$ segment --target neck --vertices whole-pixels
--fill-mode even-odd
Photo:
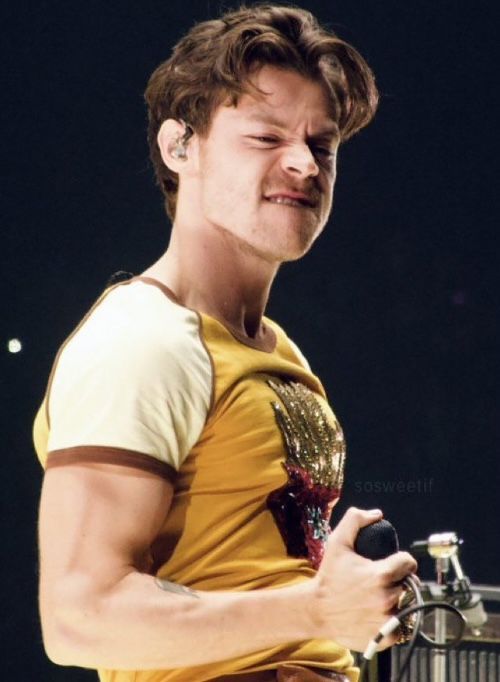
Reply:
[[[172,290],[182,304],[216,318],[240,334],[255,339],[263,335],[262,321],[271,286],[279,267],[279,263],[269,263],[248,249],[232,235],[215,227],[209,231],[194,229],[176,222],[173,227],[169,247],[160,259],[142,274],[159,280]]]

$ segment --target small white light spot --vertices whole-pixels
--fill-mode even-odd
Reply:
[[[7,347],[9,352],[12,353],[17,353],[21,351],[22,349],[22,344],[20,340],[16,338],[13,338],[8,341]]]

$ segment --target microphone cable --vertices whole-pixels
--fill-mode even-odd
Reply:
[[[424,602],[417,581],[411,576],[407,576],[402,583],[408,591],[413,593],[415,604],[411,604],[403,608],[395,615],[388,619],[376,635],[369,643],[363,654],[359,682],[363,682],[367,672],[369,662],[377,651],[379,643],[399,627],[405,627],[405,621],[415,615],[415,619],[412,625],[413,629],[406,653],[397,675],[391,682],[401,682],[415,648],[416,642],[419,636],[434,649],[449,649],[454,647],[462,640],[467,622],[462,613],[454,606],[448,603],[440,601],[432,601]],[[384,519],[359,530],[354,547],[358,554],[373,560],[382,559],[399,550],[399,544],[396,531],[390,522]],[[434,609],[440,609],[452,613],[458,618],[459,628],[458,634],[449,641],[441,643],[436,642],[422,632],[423,614]]]
[[[414,614],[418,614],[417,619],[406,654],[396,677],[392,678],[390,682],[401,682],[414,650],[418,635],[435,649],[450,649],[456,646],[462,640],[466,625],[466,620],[462,613],[453,605],[439,601],[421,602],[405,608],[387,620],[377,634],[370,642],[364,653],[360,671],[359,682],[364,682],[368,664],[375,654],[379,643],[403,624],[405,619]],[[440,643],[436,642],[423,633],[420,628],[423,613],[433,609],[441,609],[452,613],[458,618],[459,628],[457,635],[447,642]]]

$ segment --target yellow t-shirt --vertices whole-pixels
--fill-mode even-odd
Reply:
[[[197,590],[248,590],[276,588],[311,578],[320,562],[331,510],[341,491],[345,451],[342,430],[326,401],[323,388],[296,346],[275,323],[265,318],[265,337],[260,347],[237,337],[214,318],[183,307],[165,287],[150,278],[138,277],[107,289],[62,347],[56,357],[45,398],[35,421],[34,436],[37,453],[44,468],[81,461],[101,461],[141,468],[169,478],[174,486],[173,503],[164,526],[151,548],[156,575]],[[358,679],[350,651],[330,640],[312,640],[281,646],[235,659],[187,669],[152,671],[99,671],[101,682],[202,682],[223,675],[275,667],[280,663],[291,662],[336,670]]]

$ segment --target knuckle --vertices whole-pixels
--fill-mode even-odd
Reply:
[[[380,568],[377,578],[377,584],[382,587],[385,586],[393,581],[393,571],[388,566],[384,566]]]
[[[408,569],[408,572],[412,572],[416,570],[418,567],[418,565],[416,561],[412,555],[407,552],[399,552],[399,555],[402,563],[403,561]]]
[[[360,514],[360,509],[354,506],[352,506],[348,508],[346,512],[346,516],[355,517],[359,516]]]

